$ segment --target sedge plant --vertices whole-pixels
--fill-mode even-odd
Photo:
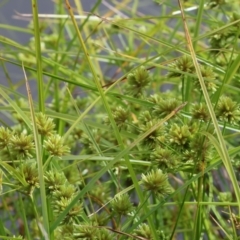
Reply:
[[[240,20],[238,1],[214,1],[178,1],[178,5],[165,1],[154,1],[150,3],[159,11],[146,14],[143,10],[146,3],[137,0],[117,2],[112,0],[111,6],[100,0],[96,1],[86,13],[80,1],[54,2],[54,15],[49,16],[38,14],[38,1],[32,0],[32,14],[20,13],[17,17],[29,19],[27,29],[1,24],[0,28],[31,34],[30,42],[26,45],[0,34],[1,53],[0,58],[2,76],[0,90],[1,101],[0,152],[0,239],[67,239],[105,240],[142,239],[154,240],[187,239],[239,239],[240,229],[240,192],[239,188],[240,150],[239,144],[240,104],[239,92],[240,66],[239,52]],[[12,65],[21,72],[15,83],[9,70]],[[27,94],[19,92],[19,86],[25,86]],[[101,11],[103,4],[108,8],[105,14]],[[31,86],[35,84],[36,92]]]

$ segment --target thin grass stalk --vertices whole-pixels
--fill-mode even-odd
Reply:
[[[5,227],[3,223],[3,219],[0,219],[0,235],[5,236],[6,234]]]
[[[176,221],[175,222],[175,223],[170,236],[169,239],[170,240],[172,240],[176,231],[177,226],[182,214],[183,208],[186,203],[185,200],[188,193],[189,187],[188,185],[187,187],[184,194],[179,210]],[[165,204],[166,206],[169,204]]]
[[[200,207],[201,205],[203,212],[202,210],[203,219],[203,223],[205,230],[206,233],[208,237],[208,239],[212,239],[211,225],[209,221],[207,220],[209,219],[208,215],[209,211],[209,207],[205,206],[199,204]],[[205,174],[203,177],[203,187],[209,186],[209,191],[208,195],[204,188],[203,189],[203,194],[202,201],[206,200],[204,199],[209,199],[209,202],[212,198],[207,196],[211,195],[210,190],[211,192],[211,187],[209,183],[210,174]]]
[[[28,221],[27,219],[25,210],[21,194],[18,194],[19,204],[20,202],[20,207],[22,214],[22,215],[24,226],[25,233],[27,237],[27,239],[31,240],[32,239],[29,231],[29,226]]]
[[[200,239],[201,234],[202,230],[202,205],[197,204],[197,209],[194,224],[193,239]],[[198,203],[203,200],[203,176],[201,176],[198,180],[197,198],[197,201]]]
[[[37,74],[38,92],[38,96],[39,110],[44,113],[45,111],[45,102],[43,92],[44,94],[43,83],[42,62],[41,47],[41,43],[39,26],[38,17],[38,5],[37,0],[32,0],[32,5],[33,19],[34,29],[35,45],[35,49],[37,68]]]
[[[31,204],[35,218],[35,219],[39,233],[41,236],[41,237],[43,236],[42,233],[40,226],[40,220],[39,216],[35,202],[36,202],[33,195],[31,195],[30,198]]]
[[[59,62],[59,58],[60,60],[60,64],[64,58],[58,53],[59,51],[59,44],[60,44],[62,39],[64,39],[64,24],[66,23],[67,19],[63,20],[64,19],[59,19],[58,27],[58,31],[59,33],[58,38],[56,42],[55,51],[56,51],[55,56],[55,62]],[[66,109],[67,108],[60,109],[60,83],[57,81],[52,80],[55,82],[53,82],[55,91],[54,90],[55,107],[56,111],[60,112],[64,112]],[[63,135],[64,130],[65,126],[65,121],[58,119],[56,122],[56,128],[59,130],[57,131],[59,135]],[[60,15],[62,15],[64,12],[64,3],[58,3],[60,4],[56,5],[56,12]],[[59,66],[55,65],[54,70],[54,75],[58,75],[58,72]],[[67,103],[67,102],[64,102],[66,107]]]
[[[203,15],[205,3],[204,3],[205,1],[204,0],[200,0],[200,4],[198,6],[197,16],[196,21],[194,25],[194,38],[196,38],[199,36],[200,26],[201,28],[201,23]],[[196,49],[197,43],[198,41],[197,40],[193,42],[193,46],[195,50]]]
[[[36,158],[38,169],[38,173],[40,189],[40,195],[42,207],[42,211],[43,221],[44,231],[46,231],[46,234],[49,238],[50,234],[49,230],[48,211],[46,199],[46,192],[44,179],[43,162],[43,155],[41,144],[41,140],[38,134],[38,132],[35,115],[32,97],[30,89],[24,68],[23,69],[24,73],[26,82],[26,87],[28,95],[29,105],[32,121],[32,130],[34,138],[35,145],[36,151]]]

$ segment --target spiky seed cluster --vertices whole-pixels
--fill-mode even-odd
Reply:
[[[70,150],[68,146],[64,145],[63,139],[60,135],[56,134],[49,136],[48,139],[44,140],[44,148],[48,151],[50,155],[54,156],[58,156],[60,157],[69,152]]]
[[[96,153],[96,151],[95,146],[94,146],[92,141],[88,135],[84,133],[83,133],[81,137],[80,143],[84,145],[83,150],[88,154]],[[92,135],[95,141],[99,144],[100,140],[102,139],[102,135],[100,134],[98,130],[95,129],[92,131]]]
[[[98,229],[96,236],[96,239],[101,240],[110,240],[114,239],[113,235],[107,230],[103,228],[102,229]]]
[[[19,167],[18,169],[17,167],[17,172],[23,177],[28,185],[27,188],[28,194],[32,194],[34,188],[39,187],[39,180],[37,167],[35,163],[33,163],[26,161],[28,162],[23,162]]]
[[[84,223],[80,223],[82,224],[76,225],[74,227],[74,233],[75,231],[74,237],[77,239],[96,239],[97,228],[91,225]]]
[[[201,129],[200,129],[194,133],[192,137],[188,147],[183,150],[181,161],[182,159],[182,164],[180,168],[184,171],[188,172],[190,171],[196,173],[198,173],[205,169],[208,163],[212,158],[213,152],[213,148],[211,143],[208,138],[201,134]],[[210,128],[209,127],[208,132],[212,134],[214,129]]]
[[[85,223],[79,223],[78,225],[74,225],[74,227],[72,230],[72,225],[66,225],[66,224],[57,228],[57,233],[55,236],[56,239],[64,239],[68,240],[79,239],[86,239],[106,240],[110,240],[114,239],[114,238],[110,231],[104,228],[99,228],[96,226],[88,225]]]
[[[94,198],[93,200],[94,202],[94,199],[97,199],[97,202],[103,203],[107,201],[108,199],[109,201],[110,193],[110,188],[109,184],[99,184],[95,186],[90,193],[92,194],[90,195]]]
[[[102,213],[92,215],[91,219],[91,223],[92,221],[94,225],[96,224],[98,226],[106,226],[111,216],[108,213],[104,212],[100,212]]]
[[[129,214],[132,210],[133,208],[132,204],[130,200],[130,197],[126,194],[122,194],[122,195],[115,197],[115,198],[111,203],[114,213],[115,212],[119,215],[125,215]]]
[[[163,118],[167,116],[169,114],[175,109],[179,106],[179,102],[175,99],[169,98],[171,99],[159,99],[155,106],[153,108],[153,115],[159,118]]]
[[[192,164],[190,165],[193,166],[194,160],[195,162],[197,156],[196,152],[192,150],[187,149],[183,151],[182,156],[182,161],[185,163]],[[184,164],[186,165],[188,164],[186,164]]]
[[[239,39],[239,35],[238,31],[240,26],[239,23],[240,15],[237,13],[233,12],[232,16],[229,17],[230,21],[228,22],[229,26],[228,28],[224,28],[219,32],[211,36],[210,41],[210,45],[211,53],[213,53],[217,64],[223,66],[227,66],[225,65],[229,63],[229,61],[234,61],[238,55],[237,54],[232,54],[236,49],[237,51],[237,45],[233,44],[237,36]],[[215,1],[213,0],[214,3],[224,3],[227,1],[223,0],[217,0]],[[236,23],[234,24],[230,24],[234,22]],[[222,49],[226,49],[223,52]],[[221,27],[223,26],[218,26]]]
[[[139,122],[141,122],[141,124],[145,125],[153,119],[153,117],[152,117],[150,112],[148,111],[143,111],[142,113],[141,111],[139,118]]]
[[[69,167],[64,169],[64,171],[63,171],[65,176],[67,180],[70,184],[78,184],[80,186],[82,183],[82,177],[81,173],[79,176],[79,169],[77,168],[75,164],[74,164],[70,166]]]
[[[149,95],[151,96],[147,98],[147,102],[148,101],[152,103],[156,104],[163,99],[162,98],[159,94],[152,94],[154,95]]]
[[[70,199],[76,192],[76,190],[74,186],[68,183],[63,184],[65,185],[59,185],[59,187],[56,187],[55,185],[56,190],[52,192],[53,199],[57,199],[64,198]]]
[[[200,123],[195,121],[191,121],[185,124],[186,126],[187,124],[190,133],[192,134],[191,139],[194,135],[194,134],[198,133],[200,128]]]
[[[210,52],[217,54],[215,53],[219,53],[220,50],[226,48],[227,43],[228,33],[227,31],[221,31],[223,32],[219,32],[213,35],[210,39],[211,50],[212,49],[214,49]]]
[[[169,133],[170,137],[170,142],[174,144],[182,147],[189,143],[189,142],[191,138],[191,132],[189,131],[189,127],[186,125],[180,126],[176,124],[173,124],[170,129]]]
[[[164,127],[163,125],[159,127],[159,128],[155,130],[146,137],[143,139],[142,144],[144,146],[146,146],[152,149],[156,148],[160,143],[164,141],[165,137],[164,136]],[[158,120],[156,119],[154,119],[148,122],[144,125],[140,125],[139,130],[140,128],[140,133],[144,133],[148,130],[152,128],[153,126],[157,124]]]
[[[73,239],[74,229],[73,224],[63,224],[65,225],[58,226],[56,230],[55,232],[54,230],[54,239],[58,239],[71,240]]]
[[[65,185],[67,182],[66,177],[65,177],[63,172],[59,172],[51,170],[51,171],[46,172],[44,177],[45,181],[45,187],[48,193],[53,194],[54,191],[57,191],[61,189],[61,186]]]
[[[195,119],[205,121],[205,122],[209,120],[210,117],[209,112],[206,105],[201,103],[199,104],[194,104],[192,110],[192,118]]]
[[[116,124],[117,125],[119,129],[126,129],[127,125],[127,122],[129,118],[129,114],[128,110],[121,107],[121,106],[116,108],[112,110],[112,112],[114,120],[115,120]],[[110,121],[108,117],[105,118],[105,123],[108,124],[110,124]]]
[[[200,66],[201,73],[205,83],[205,85],[207,89],[210,93],[215,93],[217,89],[217,86],[214,81],[216,80],[216,75],[210,67],[201,65]],[[195,82],[195,88],[198,92],[201,87],[198,79],[196,79]]]
[[[32,135],[27,135],[25,131],[12,131],[8,128],[0,127],[0,147],[1,155],[2,159],[8,159],[6,160],[13,159],[24,159],[31,158],[34,154],[34,144]]]
[[[74,128],[73,132],[73,136],[75,140],[79,140],[82,136],[83,134],[83,130],[81,128],[77,127],[75,128]]]
[[[144,224],[140,224],[136,230],[134,230],[134,235],[139,236],[137,237],[142,237],[142,238],[151,240],[154,239],[152,233],[151,229],[150,228],[147,224],[143,223]]]
[[[190,149],[195,152],[197,156],[196,155],[195,161],[195,163],[197,163],[196,161],[201,162],[207,162],[210,158],[211,160],[212,154],[212,145],[208,139],[204,136],[197,133],[192,140],[190,144]]]
[[[49,136],[53,134],[54,132],[55,124],[53,123],[53,119],[49,118],[44,114],[40,112],[36,116],[36,124],[38,129],[38,133],[42,135],[43,136]]]
[[[216,110],[216,115],[219,119],[223,121],[231,124],[235,124],[240,121],[240,116],[239,105],[238,103],[233,101],[231,98],[224,96],[223,96],[219,99]]]
[[[74,198],[74,196],[70,197],[72,198],[66,198],[62,197],[58,200],[54,201],[54,210],[53,210],[56,215],[60,214],[63,211],[68,207],[73,200]],[[64,219],[63,222],[68,224],[72,222],[74,219],[76,217],[80,215],[82,211],[82,203],[79,202],[73,206],[67,214]]]
[[[17,158],[22,159],[31,158],[34,154],[34,148],[33,136],[31,135],[26,135],[25,133],[21,133],[18,135],[12,135],[10,139],[10,145],[9,147],[13,158]]]
[[[232,60],[233,59],[233,55],[230,55],[226,54],[225,55],[226,51],[224,51],[224,57],[221,53],[222,49],[232,49],[234,45],[233,43],[237,35],[236,36],[237,31],[239,28],[239,23],[237,24],[230,24],[231,23],[235,21],[239,20],[239,14],[235,14],[234,12],[230,18],[229,27],[227,28],[222,29],[221,31],[213,35],[210,39],[210,43],[212,51],[211,52],[215,54],[220,53],[220,56],[222,56],[226,59],[222,61],[227,62],[225,61],[228,60],[230,56]],[[239,34],[238,32],[238,36],[239,38]],[[227,56],[227,60],[226,57],[226,55]]]
[[[176,167],[176,161],[175,156],[174,156],[172,151],[168,149],[160,148],[158,148],[152,152],[150,156],[151,159],[153,163],[157,165],[158,168],[162,169],[163,172],[172,172]]]
[[[2,150],[8,147],[9,146],[11,137],[14,134],[7,128],[5,128],[1,126],[0,129],[0,150]]]
[[[180,58],[173,63],[168,66],[173,69],[172,71],[168,73],[168,77],[179,77],[184,76],[184,73],[194,73],[195,72],[195,68],[193,62],[191,58],[187,56],[184,56]],[[175,70],[177,70],[183,72],[183,73],[178,72],[174,71]]]
[[[172,189],[168,181],[168,176],[161,171],[163,170],[157,169],[151,171],[145,175],[146,174],[142,174],[142,182],[143,186],[146,191],[150,191],[155,194],[160,198],[170,194],[172,193]]]
[[[149,84],[151,80],[151,79],[148,72],[145,68],[146,67],[141,66],[136,70],[129,74],[128,74],[127,78],[126,93],[134,97],[138,98],[142,96],[145,89]]]
[[[45,179],[47,193],[51,195],[52,197],[52,202],[54,210],[54,212],[57,216],[59,214],[66,209],[66,208],[72,201],[76,195],[76,192],[74,186],[68,183],[66,178],[62,172],[60,173],[56,171],[52,170],[47,172],[46,173],[44,177]],[[74,205],[65,217],[63,221],[63,223],[67,223],[68,224],[73,221],[75,217],[79,216],[82,210],[82,203],[78,202],[78,203]]]

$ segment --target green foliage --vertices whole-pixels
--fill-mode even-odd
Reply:
[[[141,12],[142,7],[147,7],[150,2],[139,1],[121,2],[115,9],[113,19],[110,12],[104,18],[100,6],[104,3],[100,0],[94,4],[91,13],[79,23],[73,13],[72,9],[82,16],[81,1],[77,2],[77,7],[60,2],[54,3],[56,16],[54,20],[47,18],[39,19],[36,7],[26,29],[0,24],[0,28],[31,34],[28,43],[23,45],[0,34],[2,81],[0,88],[1,103],[0,150],[0,239],[62,239],[66,240],[85,239],[109,240],[114,239],[202,239],[238,239],[240,229],[239,212],[240,206],[239,171],[240,167],[239,140],[240,125],[239,94],[240,65],[239,48],[240,39],[239,6],[238,1],[200,1],[196,6],[194,1],[183,1],[185,18],[168,2],[160,2],[162,7],[153,2],[158,14],[146,16]],[[19,93],[19,87],[26,87],[21,76],[25,76],[25,81],[36,82],[37,94],[31,88],[27,95]],[[7,68],[11,65],[22,72],[14,83],[14,74]],[[66,19],[59,18],[58,14],[71,16]],[[186,21],[189,30],[181,28]]]

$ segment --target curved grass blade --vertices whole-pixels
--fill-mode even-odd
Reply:
[[[34,137],[35,146],[36,150],[36,157],[38,169],[38,173],[40,189],[40,193],[42,208],[43,222],[44,232],[46,231],[46,235],[50,236],[49,231],[49,226],[48,215],[46,197],[45,187],[44,176],[42,158],[42,150],[38,133],[37,125],[36,123],[34,110],[32,97],[29,84],[27,78],[25,71],[23,66],[24,77],[25,75],[26,87],[28,96],[30,111],[32,119],[32,130]]]

